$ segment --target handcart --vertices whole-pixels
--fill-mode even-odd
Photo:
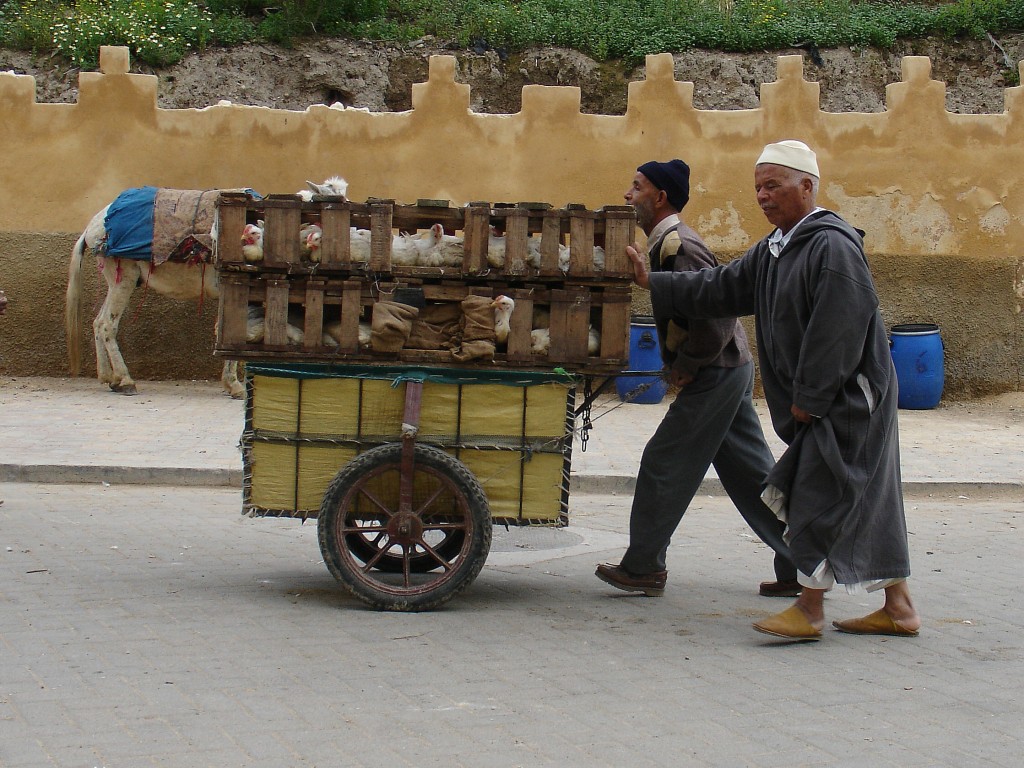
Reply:
[[[391,264],[387,247],[394,229],[426,228],[431,220],[450,221],[454,210],[421,205],[413,211],[378,201],[362,206],[344,201],[314,199],[313,203],[221,198],[221,233],[257,219],[285,230],[312,219],[323,223],[324,244],[338,259],[307,264],[280,233],[267,240],[281,243],[269,264],[247,265],[228,249],[218,257],[222,288],[216,354],[246,360],[246,413],[243,437],[243,513],[317,520],[319,546],[328,569],[354,596],[375,609],[416,611],[437,608],[470,585],[485,564],[494,525],[567,525],[571,455],[578,414],[589,414],[593,376],[614,376],[627,367],[630,297],[628,264],[610,259],[596,272],[582,254],[582,245],[600,241],[622,252],[635,226],[631,211],[596,212],[488,206],[484,222],[514,218],[504,270],[487,266],[480,255],[487,238],[472,236],[481,207],[467,206],[452,228],[465,235],[465,261],[460,269],[443,271]],[[450,350],[403,349],[382,354],[357,340],[357,322],[364,321],[377,302],[397,292],[414,293],[422,303],[466,302],[467,297],[515,296],[519,307],[540,308],[550,317],[551,347],[540,354],[530,348],[530,324],[513,319],[507,345],[483,360],[459,361]],[[514,258],[533,232],[559,245],[570,232],[584,278],[562,269],[526,268]],[[330,232],[345,240],[362,223],[380,236],[373,267],[345,260],[351,243],[329,244]],[[256,306],[262,312],[265,334],[254,342],[240,319]],[[338,345],[327,345],[321,331],[331,323],[341,327]],[[288,340],[287,324],[299,323],[305,334],[301,343]],[[587,333],[601,328],[601,348],[587,349]],[[583,406],[576,408],[577,388],[584,386]]]

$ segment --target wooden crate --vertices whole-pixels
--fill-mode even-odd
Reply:
[[[615,373],[628,366],[631,295],[630,286],[616,283],[560,284],[494,282],[482,285],[460,280],[406,280],[398,282],[370,281],[365,279],[227,272],[220,274],[220,304],[215,351],[218,355],[244,360],[338,363],[344,362],[502,367],[544,370],[560,367],[575,373]],[[392,298],[400,291],[414,291],[429,306],[459,305],[470,295],[492,299],[505,294],[515,301],[507,344],[496,347],[493,357],[461,362],[451,349],[418,349],[407,347],[395,353],[378,352],[360,342],[360,331],[365,335],[375,302]],[[549,342],[546,351],[533,347],[533,322],[536,315],[546,316]],[[259,340],[249,341],[249,308],[260,308],[264,332]],[[600,338],[597,349],[589,350],[594,332]]]
[[[221,289],[216,354],[239,359],[262,361],[396,363],[549,370],[558,366],[575,373],[614,373],[628,367],[632,267],[624,250],[635,234],[635,214],[630,206],[613,206],[594,211],[577,204],[558,210],[545,203],[472,203],[457,209],[445,201],[421,200],[414,206],[373,199],[361,204],[338,198],[317,198],[305,203],[293,195],[274,195],[258,200],[244,193],[222,193],[219,199],[217,266]],[[460,303],[469,296],[495,297],[506,294],[516,302],[508,341],[488,357],[460,361],[450,348],[404,348],[398,353],[380,353],[360,342],[361,325],[365,333],[375,304],[410,290],[430,307]],[[453,239],[442,253],[457,256],[457,262],[431,266],[410,262],[409,238],[422,242],[440,232]],[[246,261],[237,232],[258,221],[263,225],[263,256],[259,261]],[[320,227],[321,243],[314,261],[301,249],[299,228],[312,223]],[[543,349],[534,342],[535,315],[543,315],[550,343]],[[252,336],[253,313],[261,317],[263,334]],[[598,348],[588,350],[593,335],[599,336]],[[603,250],[603,262],[594,258]]]
[[[574,204],[558,210],[545,203],[524,202],[511,204],[476,202],[454,208],[446,201],[422,200],[416,205],[401,205],[392,200],[370,200],[359,204],[339,198],[317,198],[305,203],[293,195],[272,195],[258,200],[244,193],[222,193],[218,201],[218,237],[216,261],[219,269],[328,275],[359,274],[541,280],[631,279],[632,269],[624,248],[635,238],[635,215],[631,206],[608,206],[596,211]],[[434,225],[441,225],[447,238],[455,238],[449,250],[458,256],[457,263],[436,264],[423,255],[413,263],[401,258],[397,247],[412,242],[425,249]],[[248,263],[243,256],[240,239],[244,225],[263,222],[264,236],[263,259]],[[322,229],[322,242],[315,256],[303,253],[299,233],[303,224],[316,224]],[[353,247],[356,233],[368,233],[369,251]],[[504,255],[500,265],[492,257],[502,250]]]

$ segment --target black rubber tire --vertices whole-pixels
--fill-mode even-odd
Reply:
[[[413,446],[413,509],[403,513],[398,506],[403,445],[394,443],[376,447],[356,457],[339,471],[325,493],[318,517],[318,536],[321,552],[330,571],[352,594],[371,607],[381,610],[416,611],[435,609],[465,589],[478,575],[491,548],[492,522],[486,496],[475,476],[463,463],[436,447],[419,444]],[[443,539],[435,547],[423,534],[443,533]],[[400,536],[393,530],[399,521],[407,525]]]

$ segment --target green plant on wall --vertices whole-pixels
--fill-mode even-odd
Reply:
[[[636,64],[647,54],[682,51],[694,47],[733,51],[776,50],[793,46],[832,47],[846,45],[890,47],[899,39],[935,34],[950,37],[983,35],[1024,29],[1024,3],[1019,0],[962,0],[945,3],[903,3],[884,0],[530,0],[208,0],[197,4],[186,0],[0,0],[0,45],[42,51],[54,51],[80,66],[95,66],[99,45],[126,45],[140,61],[156,65],[173,63],[190,51],[209,45],[233,45],[253,39],[288,45],[297,40],[325,36],[406,41],[427,35],[458,46],[513,52],[537,45],[558,45],[578,50],[600,60],[613,59]]]

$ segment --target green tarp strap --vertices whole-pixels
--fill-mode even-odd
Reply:
[[[396,387],[402,382],[413,381],[453,384],[503,384],[511,386],[527,386],[550,382],[558,382],[568,385],[575,384],[579,378],[559,367],[546,371],[485,370],[404,366],[399,365],[389,366],[351,365],[245,363],[246,375],[259,375],[300,379],[327,378],[354,378],[388,380]]]

